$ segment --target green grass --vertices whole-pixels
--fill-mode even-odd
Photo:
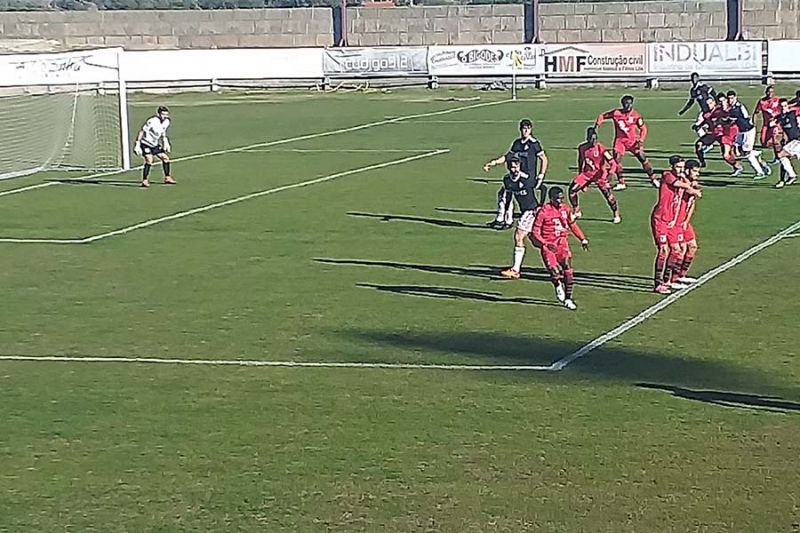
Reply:
[[[558,373],[251,367],[0,361],[0,531],[313,531],[792,532],[800,529],[800,408],[796,266],[800,260],[800,239],[786,239],[719,276],[634,329]],[[529,249],[523,281],[501,281],[494,273],[511,259],[511,234],[480,228],[490,218],[501,170],[484,175],[481,164],[508,148],[520,117],[529,116],[551,159],[550,182],[567,183],[574,173],[574,150],[595,115],[616,105],[620,91],[594,89],[522,94],[533,101],[507,102],[275,146],[286,149],[374,149],[386,152],[236,152],[174,164],[178,186],[137,189],[138,172],[100,178],[114,183],[53,186],[0,198],[3,238],[81,238],[227,199],[413,155],[388,150],[450,148],[449,153],[245,201],[85,245],[1,244],[0,355],[479,364],[550,364],[658,301],[649,290],[653,250],[647,218],[656,194],[634,173],[631,188],[619,194],[624,223],[615,227],[598,192],[583,195],[584,228],[592,243],[591,253],[575,252],[577,313],[553,305],[552,285],[541,275],[538,254]],[[176,95],[163,98],[172,108],[174,157],[220,150],[503,99],[505,94],[407,90],[389,94],[267,95]],[[707,271],[797,221],[798,191],[724,176],[725,168],[715,155],[696,217],[700,250],[694,273]],[[689,120],[675,121],[684,92],[637,92],[637,107],[650,122],[651,158],[660,169],[671,152],[690,152]],[[132,98],[132,121],[137,127],[157,103],[152,95]],[[0,191],[43,182],[52,175],[0,182]],[[480,102],[442,101],[441,96],[480,97]],[[748,105],[756,100],[758,88],[741,88]]]

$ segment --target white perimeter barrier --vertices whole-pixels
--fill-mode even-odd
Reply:
[[[692,71],[710,77],[759,79],[764,73],[764,51],[768,51],[766,72],[800,72],[800,40],[781,41],[716,41],[712,42],[539,44],[352,48],[296,48],[126,51],[117,48],[53,54],[23,54],[0,56],[0,86],[50,85],[62,83],[96,83],[109,81],[169,84],[173,82],[227,80],[286,80],[340,78],[445,76],[456,77],[534,76],[542,78],[599,79],[685,78]]]

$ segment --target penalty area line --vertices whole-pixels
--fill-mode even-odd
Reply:
[[[558,371],[562,370],[578,359],[583,357],[640,324],[659,312],[719,275],[736,266],[770,246],[777,243],[786,238],[792,236],[800,229],[800,220],[785,228],[769,238],[755,245],[713,269],[702,275],[697,282],[686,288],[672,294],[609,331],[593,340],[574,352],[558,360],[551,365],[551,370]]]
[[[183,359],[120,357],[48,356],[1,355],[0,361],[49,362],[98,363],[155,364],[219,366],[274,367],[307,368],[342,368],[355,369],[424,370],[521,371],[545,371],[550,370],[550,366],[527,365],[469,365],[447,364],[347,362],[313,362],[291,361]]]
[[[191,209],[152,219],[111,231],[79,239],[34,239],[0,238],[0,243],[58,244],[87,244],[108,238],[129,233],[165,222],[179,219],[257,198],[285,191],[322,183],[347,176],[384,168],[448,153],[450,149],[438,149],[429,152],[356,168],[301,182],[282,186],[240,196]]]

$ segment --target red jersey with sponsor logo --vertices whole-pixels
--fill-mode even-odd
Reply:
[[[624,139],[633,142],[637,141],[637,135],[636,130],[643,125],[643,120],[641,116],[637,111],[633,110],[628,113],[624,113],[621,109],[616,109],[600,115],[596,121],[598,125],[608,119],[613,120],[615,131],[615,139]]]
[[[547,244],[566,245],[568,236],[570,230],[574,233],[577,238],[581,240],[585,239],[583,232],[572,219],[572,213],[570,207],[566,204],[561,204],[558,208],[550,202],[544,204],[537,213],[532,230],[532,235],[537,242]]]
[[[654,207],[652,217],[657,218],[664,222],[677,222],[683,190],[675,186],[678,179],[670,169],[662,173],[659,189],[658,203]]]
[[[599,171],[605,167],[608,161],[605,157],[607,149],[599,142],[592,146],[588,143],[581,144],[578,148],[579,166],[579,172],[590,174]]]
[[[761,111],[764,125],[767,125],[779,115],[781,111],[780,99],[777,97],[770,98],[762,97],[758,102],[754,112],[755,114]]]
[[[681,188],[680,193],[680,200],[678,212],[677,224],[685,224],[687,221],[688,215],[691,208],[694,204],[697,198],[693,195],[685,193]]]
[[[718,137],[722,136],[725,132],[725,121],[729,114],[720,106],[716,106],[713,110],[703,113],[704,120],[710,128],[711,133]]]

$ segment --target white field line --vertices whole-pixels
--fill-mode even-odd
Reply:
[[[165,222],[179,219],[264,196],[270,195],[285,191],[317,184],[333,180],[342,177],[397,165],[443,154],[450,151],[446,149],[440,149],[424,153],[344,171],[301,182],[273,188],[233,198],[165,216],[147,220],[130,226],[80,239],[36,239],[0,238],[0,242],[7,243],[58,244],[87,244],[111,237],[125,234]]]
[[[697,282],[684,289],[672,294],[606,333],[598,337],[574,352],[560,359],[551,365],[551,370],[559,371],[563,369],[576,360],[587,355],[594,350],[630,330],[719,275],[736,266],[768,247],[782,240],[800,229],[800,220],[760,243],[755,245],[701,276]]]
[[[0,361],[74,362],[87,363],[126,363],[225,366],[282,367],[341,368],[386,369],[395,370],[400,369],[419,370],[464,370],[487,371],[537,371],[549,370],[550,366],[524,365],[462,365],[398,363],[336,362],[267,361],[263,360],[218,360],[196,359],[142,358],[118,357],[47,356],[2,355]]]
[[[154,364],[225,366],[276,367],[373,369],[404,370],[506,371],[560,371],[579,358],[634,327],[720,274],[739,264],[769,246],[785,238],[797,236],[794,232],[800,230],[800,220],[764,241],[752,247],[700,277],[697,283],[664,299],[573,353],[549,365],[476,365],[350,362],[312,362],[290,361],[190,359],[146,358],[124,357],[55,356],[0,355],[0,361],[49,362],[105,363]]]
[[[413,124],[516,124],[520,121],[516,119],[495,119],[493,120],[422,120],[414,121]],[[594,122],[592,118],[588,117],[584,119],[534,119],[533,123],[585,123],[589,124]],[[691,122],[691,119],[675,118],[649,118],[645,122]]]
[[[793,233],[795,234],[791,234],[785,235],[784,239],[785,238],[793,238],[800,237],[800,233]]]
[[[306,153],[418,153],[429,152],[437,148],[403,149],[361,149],[357,148],[349,149],[299,149],[283,148],[271,149],[267,148],[265,149],[253,149],[245,151],[244,153],[281,152]]]
[[[254,149],[280,145],[306,140],[351,132],[423,117],[444,115],[460,111],[496,105],[511,102],[511,100],[498,100],[494,101],[455,107],[442,110],[401,116],[339,129],[320,132],[237,147],[175,158],[171,162],[179,162],[193,160],[239,152],[249,151]],[[87,180],[107,176],[117,175],[127,172],[139,170],[143,167],[141,165],[127,170],[117,170],[64,178],[72,181]],[[56,180],[1,192],[0,197],[4,196],[61,184],[61,182]]]

